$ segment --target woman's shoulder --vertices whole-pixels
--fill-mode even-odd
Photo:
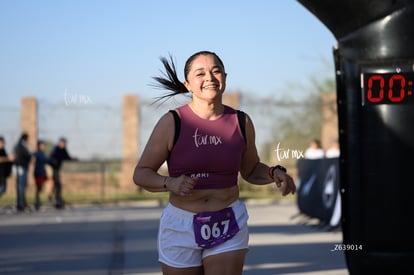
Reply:
[[[241,109],[232,107],[228,105],[224,105],[226,104],[222,105],[224,106],[224,112],[227,113],[232,114],[236,114],[236,113],[240,115],[240,114],[245,116],[248,117],[248,116],[247,112]]]
[[[234,114],[235,113],[238,111],[239,111],[239,110],[232,107],[228,105],[223,104],[224,108],[224,113],[230,114]]]

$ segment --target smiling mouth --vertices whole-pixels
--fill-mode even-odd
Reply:
[[[209,85],[202,87],[205,89],[216,88],[219,86],[215,85]]]

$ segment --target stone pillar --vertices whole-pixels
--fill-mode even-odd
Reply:
[[[22,97],[21,100],[20,121],[20,125],[21,131],[19,135],[20,138],[21,133],[26,132],[28,135],[28,145],[31,151],[37,151],[38,119],[38,112],[37,97]],[[28,192],[31,192],[31,189],[34,185],[33,173],[34,165],[34,158],[29,166],[28,175]]]
[[[122,114],[123,134],[123,150],[122,173],[121,188],[126,188],[135,187],[132,179],[135,166],[138,160],[139,140],[139,116],[138,95],[125,95],[123,98]]]
[[[36,97],[23,97],[21,100],[21,108],[20,119],[21,133],[26,132],[29,136],[28,144],[31,150],[36,150],[37,146],[36,147],[37,142],[38,126],[38,110],[37,101]]]
[[[239,109],[240,107],[240,93],[236,92],[225,92],[223,95],[223,104],[227,105],[235,109]]]
[[[331,146],[334,141],[338,139],[338,120],[337,109],[336,96],[336,92],[332,92],[328,93],[324,93],[322,96],[322,129],[321,138],[322,148],[326,149]]]

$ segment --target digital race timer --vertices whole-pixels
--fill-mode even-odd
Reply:
[[[413,62],[410,65],[378,66],[361,67],[361,79],[362,101],[362,105],[383,104],[414,104],[414,79]]]

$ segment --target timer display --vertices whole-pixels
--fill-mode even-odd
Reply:
[[[362,105],[383,104],[414,104],[414,72],[411,65],[409,70],[402,67],[389,67],[363,70],[361,74],[362,102]]]

